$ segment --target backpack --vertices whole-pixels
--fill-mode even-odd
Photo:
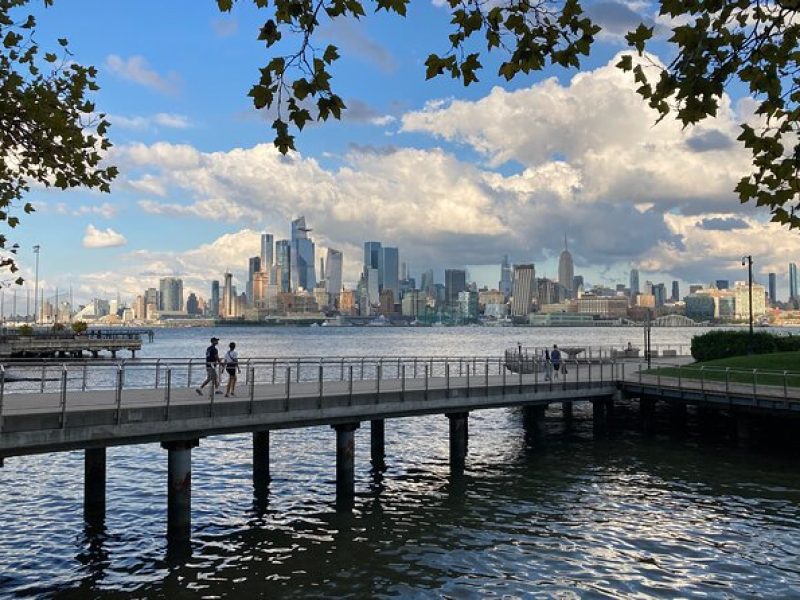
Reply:
[[[551,353],[551,361],[555,364],[561,363],[560,362],[560,352],[558,349],[554,349]]]

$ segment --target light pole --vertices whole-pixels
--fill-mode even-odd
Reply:
[[[38,309],[38,281],[39,263],[40,245],[33,245],[33,250],[36,256],[35,265],[35,283],[34,306],[34,325],[37,321]]]
[[[753,309],[752,286],[752,266],[753,264],[752,255],[747,255],[742,257],[742,266],[748,265],[748,280],[749,302],[749,331],[751,338],[753,334]]]

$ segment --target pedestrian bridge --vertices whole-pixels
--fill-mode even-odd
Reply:
[[[453,473],[464,471],[470,411],[503,407],[522,407],[526,429],[537,430],[547,405],[561,403],[565,419],[571,418],[573,402],[591,403],[596,424],[607,417],[615,400],[624,396],[641,398],[643,410],[659,400],[680,407],[695,404],[739,411],[744,415],[757,411],[793,416],[800,415],[800,374],[753,373],[752,383],[737,372],[700,372],[684,366],[654,362],[649,369],[641,359],[615,359],[595,356],[566,362],[566,372],[555,373],[538,359],[528,368],[507,368],[522,365],[520,359],[506,363],[507,357],[264,358],[244,360],[236,397],[224,397],[207,387],[200,396],[194,390],[206,372],[202,362],[166,359],[151,361],[56,363],[17,362],[0,366],[0,457],[85,449],[85,512],[87,519],[102,519],[105,513],[106,448],[110,446],[158,442],[168,451],[168,532],[176,539],[187,539],[190,531],[191,451],[203,437],[253,431],[253,476],[256,489],[269,481],[269,430],[326,425],[335,429],[337,506],[349,510],[354,500],[354,431],[365,421],[370,421],[372,466],[379,469],[384,465],[384,419],[435,414],[447,415],[450,425],[450,463]]]

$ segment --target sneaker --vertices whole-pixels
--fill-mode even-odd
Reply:
[[[203,394],[201,388],[196,388],[195,390],[198,395],[202,396]]]
[[[219,389],[214,392],[217,394],[223,394],[222,390],[219,390]]]
[[[234,397],[237,395],[234,393],[230,393],[231,398],[232,397]]]
[[[225,394],[224,397],[226,398],[230,397],[229,394]]]

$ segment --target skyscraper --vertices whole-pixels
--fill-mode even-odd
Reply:
[[[559,259],[559,269],[558,267],[559,278],[558,282],[565,290],[567,298],[572,298],[574,294],[572,289],[574,273],[574,266],[572,257],[567,248],[567,238],[565,233],[564,240],[564,249],[561,253]]]
[[[729,280],[716,280],[716,288],[719,290],[726,290],[730,288],[730,284]]]
[[[211,285],[210,304],[209,309],[212,316],[215,317],[219,316],[220,312],[220,282],[217,280],[212,280]]]
[[[512,294],[511,313],[513,317],[526,317],[529,315],[533,301],[537,294],[535,275],[535,264],[522,264],[513,266],[513,285]]]
[[[799,299],[798,292],[798,276],[797,267],[796,263],[789,263],[789,297],[790,301],[795,301]]]
[[[383,250],[382,268],[383,266],[382,289],[387,289],[392,291],[394,300],[399,302],[399,252],[397,247],[384,247]]]
[[[343,257],[342,252],[332,248],[328,248],[327,252],[326,269],[325,277],[327,292],[331,295],[333,303],[335,304],[342,289]]]
[[[631,298],[640,293],[639,275],[639,271],[636,269],[631,269],[630,274],[630,286],[629,284]]]
[[[435,297],[435,283],[433,269],[429,269],[421,274],[420,290],[424,292],[427,296],[431,297]]]
[[[224,282],[222,300],[222,307],[221,316],[226,318],[235,316],[236,301],[235,298],[235,290],[232,283],[232,275],[229,271],[224,274]]]
[[[768,286],[769,300],[772,305],[775,305],[777,302],[777,277],[776,273],[768,273]]]
[[[383,285],[383,255],[381,242],[372,241],[364,243],[364,267],[369,268],[376,269],[378,273],[378,279],[379,287]]]
[[[261,236],[260,260],[261,270],[265,272],[269,271],[274,263],[274,239],[272,234],[266,233],[262,233]]]
[[[254,301],[254,288],[253,284],[256,273],[261,272],[261,260],[260,256],[250,257],[248,263],[248,278],[246,286],[246,295],[248,303],[252,306]]]
[[[459,292],[466,291],[466,273],[464,270],[454,269],[447,269],[445,272],[445,301],[448,307],[454,308],[458,302],[458,296]]]
[[[503,293],[507,299],[512,293],[512,270],[507,253],[503,258],[501,266],[501,276],[498,289]]]
[[[290,240],[277,240],[275,247],[275,260],[276,282],[279,286],[280,292],[287,292],[291,291],[291,267],[292,257],[291,244]]]
[[[672,280],[671,299],[672,301],[676,302],[680,300],[680,295],[679,282],[675,280],[673,282]]]
[[[315,256],[315,245],[308,235],[311,230],[306,224],[305,217],[302,216],[292,221],[292,258],[290,267],[292,287],[296,290],[301,287],[306,290],[312,290],[316,285]]]
[[[200,314],[199,306],[199,302],[197,297],[194,293],[190,293],[186,301],[186,310],[187,314],[194,315]]]
[[[181,278],[168,277],[160,279],[159,285],[160,289],[160,300],[159,311],[175,312],[183,310],[184,305],[183,296],[183,282]]]

